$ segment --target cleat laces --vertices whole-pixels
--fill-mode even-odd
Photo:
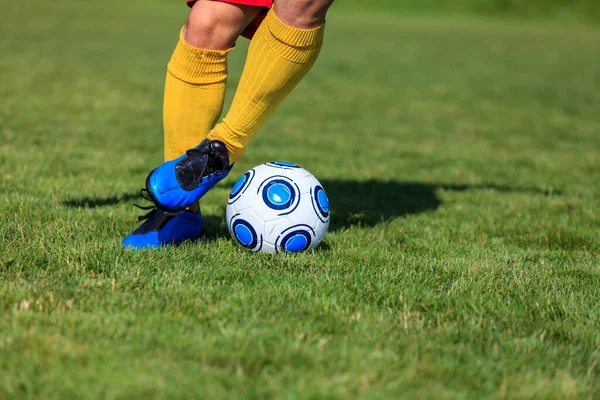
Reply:
[[[144,215],[138,216],[138,222],[146,221],[135,231],[139,233],[147,232],[161,229],[164,224],[183,211],[175,212],[167,211],[160,208],[154,204],[149,206],[141,206],[137,204],[133,205],[141,210],[150,211]],[[147,189],[140,189],[140,196],[143,199],[154,203]]]

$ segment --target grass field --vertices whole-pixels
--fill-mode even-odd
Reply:
[[[575,21],[596,24],[600,21],[600,3],[596,0],[371,0],[367,2],[363,0],[338,0],[337,7],[347,7],[359,9],[374,6],[378,9],[383,8],[392,12],[400,12],[404,14],[413,15],[465,14],[465,13],[481,15],[494,18],[499,17],[506,17],[526,19],[550,19],[556,21]]]
[[[34,2],[0,1],[0,398],[392,398],[599,398],[600,385],[600,28],[450,17],[408,17],[371,7],[363,11],[335,7],[329,19],[326,46],[316,67],[258,135],[229,178],[204,198],[203,207],[209,229],[209,244],[195,243],[158,251],[133,252],[120,248],[120,240],[136,226],[136,195],[146,175],[162,158],[161,106],[164,72],[187,9],[177,2],[85,1]],[[247,253],[230,241],[223,218],[227,194],[236,178],[253,165],[277,159],[300,163],[321,179],[332,203],[332,226],[323,246],[311,254],[266,256]],[[245,41],[231,55],[230,99],[245,57]]]

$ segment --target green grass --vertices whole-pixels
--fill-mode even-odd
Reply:
[[[0,398],[221,398],[225,397],[286,398],[597,398],[600,394],[600,71],[600,30],[591,27],[451,18],[414,18],[334,9],[329,19],[326,46],[315,68],[258,135],[230,177],[203,200],[211,240],[158,251],[131,252],[120,247],[120,239],[136,226],[136,194],[149,170],[162,161],[161,105],[164,70],[187,10],[181,5],[152,2],[26,2],[2,0],[0,55]],[[223,219],[227,194],[236,177],[252,166],[275,159],[297,161],[322,180],[332,203],[332,227],[322,247],[310,254],[266,256],[244,252],[229,239]],[[231,56],[231,96],[243,63],[245,42]]]
[[[589,23],[600,23],[600,3],[596,0],[371,0],[367,1],[361,0],[338,0],[337,6],[367,9],[372,8],[385,8],[387,11],[412,14],[467,13],[480,14],[490,16],[510,16],[514,18],[550,18],[554,20],[574,20],[585,21]]]

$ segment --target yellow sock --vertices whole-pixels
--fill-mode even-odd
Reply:
[[[227,55],[229,51],[197,49],[188,44],[183,40],[183,29],[178,44],[169,63],[165,86],[163,114],[164,128],[164,153],[166,161],[179,157],[187,150],[196,146],[203,140],[214,126],[222,112],[227,75]]]
[[[271,10],[255,34],[249,49],[245,67],[230,110],[225,118],[207,135],[210,140],[222,140],[230,152],[229,156],[232,163],[241,157],[247,144],[278,106],[308,72],[318,57],[323,42],[324,26],[307,30],[286,26]]]

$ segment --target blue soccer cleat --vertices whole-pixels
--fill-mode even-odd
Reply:
[[[166,162],[151,172],[146,179],[146,188],[151,199],[159,209],[170,211],[179,211],[187,208],[197,203],[200,198],[220,181],[227,176],[230,170],[228,150],[222,142],[205,139],[200,145],[193,149],[188,150],[186,154],[174,160]]]
[[[179,244],[187,240],[204,239],[204,222],[200,210],[194,212],[187,210],[176,212],[170,212],[157,208],[153,208],[147,215],[139,217],[139,221],[146,221],[132,233],[125,238],[122,242],[124,246],[136,249],[147,248],[158,248],[169,245],[174,245]]]

